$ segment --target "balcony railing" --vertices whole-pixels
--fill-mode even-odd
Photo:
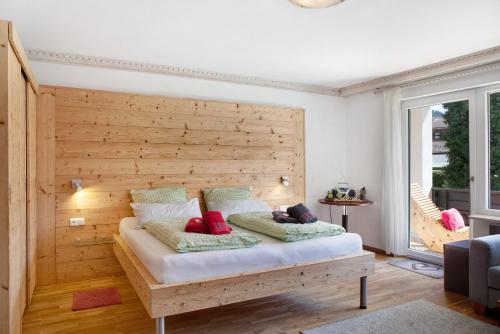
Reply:
[[[432,199],[434,203],[438,206],[440,210],[446,210],[451,208],[455,208],[461,213],[464,218],[466,225],[468,225],[468,217],[470,214],[470,189],[439,188],[433,187],[431,190]],[[500,191],[491,191],[491,208],[500,210]]]

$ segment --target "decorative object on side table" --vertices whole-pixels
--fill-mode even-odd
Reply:
[[[349,187],[349,183],[338,183],[334,188],[328,191],[326,197],[325,195],[325,200],[334,201],[367,201],[367,194],[366,187],[363,186],[359,191]]]
[[[365,187],[362,187],[360,190],[359,195],[359,199],[363,201],[367,200],[367,192]]]
[[[350,188],[348,183],[338,183],[336,187],[331,190],[331,193],[333,197],[333,200],[351,200],[356,199],[357,195],[357,191],[351,188]]]
[[[324,199],[320,199],[318,203],[329,205],[330,222],[333,223],[331,208],[331,206],[335,205],[343,207],[342,219],[342,225],[347,231],[348,225],[348,221],[347,206],[365,206],[370,205],[374,202],[367,200],[367,194],[366,187],[362,187],[359,192],[349,187],[348,183],[338,183],[336,187],[328,191],[327,195]]]

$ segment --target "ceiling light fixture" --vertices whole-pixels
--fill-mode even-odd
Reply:
[[[291,3],[302,8],[311,8],[315,9],[320,8],[324,8],[332,6],[337,5],[345,1],[346,0],[289,0]]]

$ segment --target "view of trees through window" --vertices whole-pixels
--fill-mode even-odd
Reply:
[[[433,111],[433,116],[442,117],[447,129],[441,136],[447,150],[447,165],[440,167],[434,167],[433,172],[433,187],[444,188],[450,188],[469,189],[469,105],[468,101],[459,101],[442,104],[443,111]],[[499,114],[499,131],[500,129],[500,112]]]
[[[469,189],[469,106],[468,101],[459,101],[455,102],[447,103],[442,104],[442,111],[433,111],[433,116],[442,117],[447,129],[447,131],[439,135],[444,142],[447,151],[447,165],[440,167],[434,167],[433,172],[433,187],[444,188],[450,188]],[[494,93],[488,95],[489,109],[489,165],[490,191],[500,191],[500,92]]]
[[[490,191],[500,191],[500,92],[489,94],[489,141],[490,146],[489,150],[490,178]],[[498,207],[495,202],[496,202],[493,198],[493,194],[490,194],[490,203],[489,207],[497,209]]]

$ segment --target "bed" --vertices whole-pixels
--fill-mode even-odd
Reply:
[[[114,252],[147,311],[149,315],[157,320],[157,333],[164,333],[166,316],[274,295],[308,287],[334,283],[340,280],[360,278],[360,308],[367,308],[367,275],[374,273],[374,253],[362,251],[362,242],[359,235],[352,233],[294,242],[283,242],[258,233],[245,230],[245,232],[258,235],[263,243],[251,248],[205,252],[178,253],[155,238],[146,231],[134,229],[136,219],[131,217],[122,219],[119,229],[119,235],[114,236]]]

